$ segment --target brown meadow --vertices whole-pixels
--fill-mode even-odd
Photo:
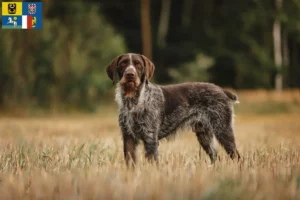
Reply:
[[[138,164],[135,170],[127,170],[123,157],[121,136],[117,122],[117,111],[115,107],[103,109],[99,109],[99,113],[92,115],[76,115],[27,117],[1,116],[0,124],[0,199],[6,200],[15,199],[141,199],[300,199],[300,91],[289,91],[279,94],[274,92],[256,91],[244,91],[239,93],[241,104],[236,105],[235,130],[237,145],[243,160],[239,163],[230,160],[222,148],[218,145],[220,158],[214,166],[210,165],[209,157],[200,148],[195,135],[190,131],[181,133],[173,141],[161,141],[159,148],[159,168],[149,164],[144,160],[142,144],[140,145],[138,155]]]

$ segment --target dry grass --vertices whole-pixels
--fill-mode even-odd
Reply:
[[[117,115],[116,110],[111,110],[112,114],[108,115],[104,113],[92,116],[12,117],[0,117],[0,199],[6,200],[15,199],[159,199],[300,199],[300,115],[294,112],[268,113],[259,116],[254,112],[250,114],[241,110],[237,114],[235,122],[236,137],[238,148],[243,157],[240,163],[232,162],[225,154],[223,149],[219,148],[221,159],[214,166],[210,166],[208,156],[201,150],[199,155],[199,146],[195,136],[192,132],[184,133],[178,136],[174,141],[162,142],[159,147],[160,157],[160,165],[158,169],[144,161],[142,145],[139,149],[138,165],[135,171],[127,171],[123,159],[121,138],[117,124]],[[248,94],[241,94],[241,99],[248,99],[252,96]],[[239,107],[250,105],[242,102]]]

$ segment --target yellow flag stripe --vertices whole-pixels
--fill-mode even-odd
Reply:
[[[16,15],[22,15],[22,2],[2,2],[2,16],[9,15],[13,16]],[[8,7],[9,4],[12,4],[10,5],[14,4],[16,5],[16,9],[14,14],[10,14]]]

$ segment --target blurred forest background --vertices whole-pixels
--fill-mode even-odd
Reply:
[[[106,75],[105,69],[112,59],[118,55],[128,52],[141,53],[152,59],[156,66],[154,82],[162,84],[187,81],[208,81],[226,87],[237,89],[255,89],[259,88],[280,90],[288,88],[300,88],[300,1],[295,0],[186,0],[65,0],[44,0],[43,5],[43,30],[0,30],[0,108],[20,107],[51,108],[63,105],[72,106],[91,110],[104,99],[106,95],[114,86]]]

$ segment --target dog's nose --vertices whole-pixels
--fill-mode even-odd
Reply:
[[[135,77],[134,76],[134,73],[130,71],[128,72],[126,72],[126,77],[131,78]]]

